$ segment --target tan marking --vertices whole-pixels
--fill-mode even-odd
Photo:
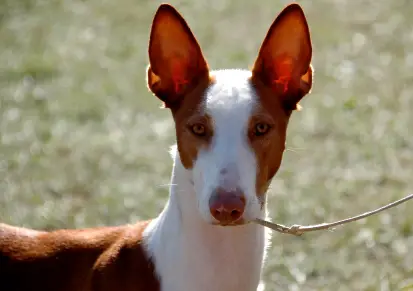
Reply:
[[[150,65],[147,70],[147,83],[149,88],[157,97],[163,101],[168,108],[179,107],[183,97],[195,88],[204,79],[208,77],[208,66],[197,41],[183,17],[171,6],[164,5],[159,8],[154,17],[152,25],[149,43],[149,57]]]
[[[280,98],[284,98],[283,103],[287,110],[293,110],[297,108],[297,102],[310,91],[312,79],[311,76],[312,72],[311,67],[312,48],[309,28],[302,8],[297,4],[293,4],[286,7],[278,16],[271,25],[259,51],[258,56],[254,64],[252,72],[254,79],[260,79],[263,84],[272,88],[275,94]]]
[[[1,290],[37,290],[52,291],[56,290],[67,291],[79,290],[86,291],[96,290],[159,291],[159,282],[155,276],[152,262],[147,258],[142,245],[142,233],[150,221],[145,221],[132,225],[76,230],[60,230],[48,232],[37,231],[0,224],[0,255],[1,269],[0,274]]]
[[[210,118],[204,112],[202,105],[206,89],[215,81],[209,74],[209,69],[198,42],[183,18],[176,10],[163,9],[155,15],[152,27],[149,47],[150,65],[147,71],[148,87],[159,99],[163,101],[166,107],[170,108],[175,122],[178,150],[183,166],[191,169],[200,149],[209,145],[213,133],[213,129]],[[202,124],[207,130],[206,136],[202,137],[197,136],[192,133],[189,126],[197,122]]]
[[[159,291],[159,282],[154,271],[154,265],[144,252],[142,234],[150,221],[144,221],[134,225],[78,230],[60,230],[49,232],[36,231],[0,224],[0,274],[1,290],[89,291],[93,290],[106,291],[112,290],[135,291]],[[284,147],[287,124],[292,110],[300,99],[310,91],[312,82],[311,55],[311,46],[308,29],[304,15],[298,5],[290,5],[280,15],[271,27],[255,64],[251,80],[260,99],[261,106],[257,108],[250,120],[248,136],[257,157],[258,164],[257,181],[257,192],[260,196],[260,201],[265,201],[263,194],[267,188],[269,181],[279,168]],[[152,28],[149,52],[151,65],[148,69],[148,86],[171,110],[176,123],[178,146],[185,167],[191,168],[199,149],[208,145],[213,134],[211,120],[203,111],[202,105],[205,91],[214,81],[208,74],[208,66],[196,41],[184,20],[174,8],[164,4],[158,9]],[[206,127],[208,135],[201,139],[189,134],[188,125],[192,122],[200,122]],[[280,66],[271,62],[284,53],[293,60],[291,70],[276,71]],[[272,126],[272,130],[266,135],[258,138],[252,134],[256,122],[266,122]]]
[[[287,125],[292,111],[299,108],[298,102],[311,90],[313,70],[310,63],[312,52],[309,29],[303,12],[299,4],[292,4],[282,11],[272,24],[265,38],[253,67],[251,81],[259,98],[259,105],[255,110],[250,118],[248,136],[257,160],[257,168],[256,187],[257,195],[264,196],[272,178],[279,169],[285,147]],[[253,133],[254,125],[260,122],[271,125],[271,129],[265,136],[255,136]]]
[[[203,107],[204,103],[205,91],[214,81],[213,77],[208,77],[200,82],[195,89],[183,97],[183,99],[179,107],[171,109],[175,124],[177,143],[177,147],[182,163],[185,168],[189,169],[193,167],[193,162],[195,161],[200,150],[209,146],[213,135],[214,134],[212,120],[205,112]],[[205,126],[206,132],[205,136],[201,137],[195,135],[190,131],[190,126],[195,124],[199,123]]]

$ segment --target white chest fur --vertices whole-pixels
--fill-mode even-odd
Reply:
[[[192,186],[186,176],[185,171],[177,159],[174,170],[170,198],[165,208],[158,218],[151,222],[145,232],[145,237],[148,251],[154,261],[157,273],[161,279],[161,291],[209,291],[214,290],[237,291],[251,291],[256,290],[260,280],[261,268],[265,254],[266,235],[263,227],[253,224],[231,227],[223,227],[210,225],[204,222],[199,216],[191,212],[196,211],[196,201]]]

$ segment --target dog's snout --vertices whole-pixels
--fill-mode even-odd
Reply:
[[[224,168],[220,170],[220,174],[222,175],[226,175],[228,173],[228,169],[226,168]]]
[[[242,216],[244,212],[245,208],[245,198],[243,192],[239,189],[228,191],[219,188],[214,192],[209,201],[209,206],[211,214],[220,224],[225,225],[231,224],[237,222]]]

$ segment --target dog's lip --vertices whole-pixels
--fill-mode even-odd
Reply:
[[[251,221],[243,219],[239,219],[239,220],[232,222],[225,223],[221,222],[214,222],[213,225],[221,226],[226,227],[240,226],[245,225],[250,223]]]

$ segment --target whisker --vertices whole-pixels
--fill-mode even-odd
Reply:
[[[257,199],[260,204],[261,202],[261,204],[266,202],[266,200],[264,196],[258,196]]]
[[[165,187],[176,186],[179,184],[173,184],[169,183],[167,184],[163,184],[156,186],[159,187]]]
[[[288,147],[284,150],[292,152],[297,153],[300,151],[304,151],[307,149],[305,148],[294,148]]]

